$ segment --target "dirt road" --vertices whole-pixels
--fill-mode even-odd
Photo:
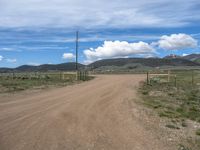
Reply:
[[[155,135],[143,126],[143,122],[138,121],[138,115],[134,114],[133,112],[137,113],[136,105],[133,100],[137,98],[136,89],[140,81],[144,80],[144,76],[138,75],[108,75],[106,76],[98,76],[96,79],[80,84],[57,89],[44,91],[40,93],[32,93],[25,95],[14,94],[13,96],[8,96],[0,97],[0,150],[86,150],[93,149],[97,150],[101,149],[110,150],[168,150],[171,149]]]

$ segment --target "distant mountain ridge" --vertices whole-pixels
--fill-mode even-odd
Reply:
[[[27,65],[23,65],[16,68],[10,69],[12,68],[0,68],[0,72],[27,72],[43,71],[75,71],[76,69],[76,63],[72,62],[68,63],[56,64],[46,64],[37,66]],[[79,63],[78,66],[78,68],[83,68],[86,66],[84,65]]]
[[[169,55],[164,57],[164,58],[171,59],[177,58],[181,58],[192,61],[197,62],[199,62],[200,64],[200,54],[191,54],[183,56],[175,55],[176,54],[171,54]]]
[[[89,68],[94,69],[98,68],[102,66],[123,66],[129,64],[139,64],[143,66],[149,67],[153,67],[170,66],[200,66],[200,64],[192,61],[180,58],[169,59],[165,58],[120,58],[116,59],[112,59],[100,60],[93,63],[88,66]]]
[[[198,62],[200,63],[200,54],[192,54],[184,56],[182,58],[186,59],[191,61]]]
[[[200,59],[200,54],[192,54],[183,57],[175,56],[176,55],[167,56],[163,58],[122,58],[110,59],[100,60],[92,63],[88,65],[78,64],[78,68],[81,69],[87,68],[87,69],[91,70],[104,67],[108,67],[112,68],[123,67],[128,69],[141,68],[141,69],[146,67],[150,68],[163,67],[200,67],[200,63],[196,60]],[[71,63],[53,64],[46,64],[38,66],[23,65],[16,68],[10,69],[12,68],[0,68],[0,72],[25,72],[50,71],[75,71],[76,69],[76,63],[74,62],[69,62]]]
[[[68,63],[56,64],[45,64],[37,66],[24,65],[19,67],[15,68],[15,70],[24,71],[33,71],[31,70],[40,71],[63,71],[67,70],[68,71],[72,71],[76,70],[76,63],[72,62]],[[79,69],[80,68],[84,67],[84,65],[82,64],[78,64]]]

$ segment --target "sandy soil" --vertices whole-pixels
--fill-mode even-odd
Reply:
[[[0,150],[90,150],[94,149],[97,150],[153,150],[174,150],[175,146],[170,146],[166,141],[161,138],[159,134],[151,130],[151,127],[146,127],[147,123],[144,115],[140,115],[137,105],[133,100],[138,99],[137,92],[138,83],[146,78],[142,75],[102,75],[88,82],[76,85],[55,89],[40,92],[20,94],[15,94],[8,96],[0,96]]]

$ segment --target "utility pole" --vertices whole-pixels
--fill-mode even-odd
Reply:
[[[78,47],[79,45],[78,46],[79,42],[78,44],[79,40],[79,31],[76,31],[76,71],[78,71]]]

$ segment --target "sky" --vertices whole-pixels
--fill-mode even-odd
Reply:
[[[199,44],[200,38],[200,1],[198,0],[118,0],[47,0],[0,0],[0,67],[16,67],[22,65],[58,64],[60,63],[71,62],[75,60],[75,32],[79,31],[79,63],[88,64],[97,60],[113,58],[144,57],[163,57],[170,54],[185,55],[193,53],[200,53],[200,48]]]

